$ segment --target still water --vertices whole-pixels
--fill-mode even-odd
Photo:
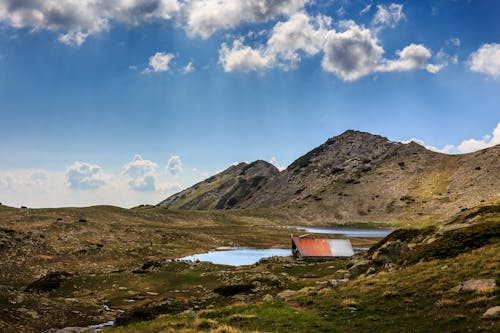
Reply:
[[[180,260],[189,261],[207,261],[216,264],[236,266],[250,265],[259,261],[260,259],[275,256],[287,256],[291,255],[291,249],[261,249],[242,247],[231,247],[229,248],[225,248],[219,249],[205,253],[197,254],[180,258]]]
[[[298,226],[294,226],[289,228],[291,228],[310,233],[324,234],[337,235],[349,238],[383,238],[392,232],[394,230],[388,229],[379,229],[357,228],[328,227],[314,227]]]

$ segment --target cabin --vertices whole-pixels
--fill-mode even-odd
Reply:
[[[321,260],[337,258],[347,258],[353,256],[354,252],[350,240],[346,239],[324,239],[312,238],[305,235],[296,237],[296,236],[291,235],[292,245],[292,253],[293,257],[299,260]]]

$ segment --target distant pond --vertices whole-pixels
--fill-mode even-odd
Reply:
[[[236,266],[250,265],[256,263],[261,259],[276,256],[291,256],[291,249],[260,249],[244,247],[225,247],[204,253],[179,258],[179,260],[188,261],[207,261],[216,264]]]
[[[309,233],[326,234],[333,235],[337,235],[349,238],[384,238],[394,230],[388,229],[380,229],[358,228],[329,227],[318,227],[296,226],[291,226],[290,229],[295,229]]]

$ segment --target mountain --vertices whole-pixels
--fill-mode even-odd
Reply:
[[[278,174],[278,169],[270,163],[260,160],[249,164],[244,162],[234,165],[223,171],[187,189],[168,198],[158,205],[172,208],[189,209],[223,209],[236,207],[242,199],[244,200],[251,196],[262,187],[271,176]]]
[[[414,142],[408,143],[393,142],[381,136],[363,132],[349,130],[333,138],[294,161],[286,170],[279,172],[263,161],[257,161],[262,165],[266,165],[271,172],[259,174],[257,182],[246,181],[240,190],[239,184],[241,177],[234,168],[243,169],[246,165],[233,167],[164,201],[159,205],[184,209],[233,208],[273,208],[305,220],[320,220],[334,222],[417,220],[429,224],[433,218],[452,215],[485,202],[500,201],[500,145],[465,155],[450,155],[433,152]],[[205,200],[210,194],[220,199],[219,204],[213,204],[214,200]],[[220,189],[221,184],[229,184],[230,190]],[[215,180],[218,185],[210,187]],[[177,200],[185,194],[184,200]]]

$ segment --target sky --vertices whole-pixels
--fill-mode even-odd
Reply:
[[[308,151],[350,128],[382,135],[393,141],[415,141],[433,150],[453,154],[468,153],[500,143],[500,2],[473,0],[384,1],[324,0],[0,0],[0,201],[3,205],[38,207],[81,206],[107,204],[130,207],[140,204],[156,204],[170,195],[238,162],[263,159],[283,168]]]

